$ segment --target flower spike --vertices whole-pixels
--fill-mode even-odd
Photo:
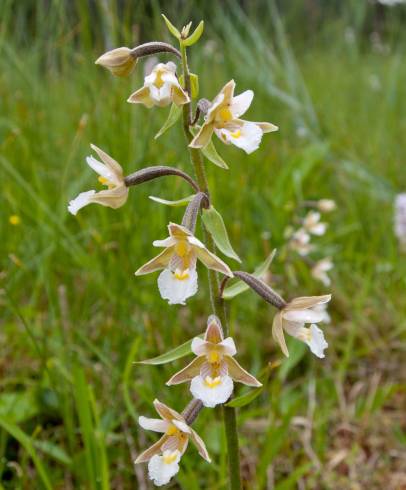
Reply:
[[[139,423],[142,428],[164,434],[157,442],[138,456],[134,463],[148,462],[149,477],[157,487],[167,484],[170,480],[179,470],[179,461],[186,450],[190,438],[193,442],[202,458],[211,463],[211,461],[204,443],[198,435],[189,425],[183,416],[177,412],[156,399],[153,404],[161,419],[152,419],[143,416],[139,417]]]
[[[235,381],[249,386],[258,387],[263,386],[256,378],[243,369],[233,357],[237,352],[234,341],[231,337],[224,339],[222,328],[219,319],[213,315],[209,317],[204,339],[197,337],[192,340],[192,351],[197,357],[188,365],[176,374],[168,381],[166,385],[173,385],[191,381],[190,389],[192,394],[196,399],[201,400],[204,406],[211,407],[224,403],[229,399],[233,391]]]
[[[251,122],[239,119],[248,109],[251,104],[254,94],[252,90],[248,90],[234,97],[235,82],[231,79],[223,88],[213,101],[207,112],[204,123],[192,141],[189,146],[193,148],[205,148],[210,141],[214,131],[221,141],[226,144],[232,144],[242,149],[248,154],[258,149],[263,134],[269,132],[277,131],[279,127],[267,122]]]
[[[164,251],[152,259],[135,272],[135,275],[142,275],[164,269],[158,278],[158,287],[162,298],[168,300],[169,304],[185,304],[186,299],[192,296],[197,292],[198,286],[198,277],[196,269],[197,258],[208,268],[222,273],[228,276],[233,277],[231,270],[223,261],[207,249],[202,242],[195,237],[192,232],[183,226],[173,223],[168,224],[169,237],[163,240],[157,240],[152,243],[156,247],[163,247]]]
[[[95,172],[99,174],[99,181],[109,188],[97,192],[93,190],[81,193],[74,199],[69,202],[68,209],[71,214],[76,215],[79,210],[88,204],[95,203],[116,209],[126,203],[128,196],[128,188],[125,184],[124,180],[122,167],[111,157],[95,145],[90,146],[97,154],[101,160],[101,162],[96,159],[92,156],[87,157],[86,162]]]

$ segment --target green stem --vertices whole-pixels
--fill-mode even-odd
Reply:
[[[239,446],[236,416],[235,408],[230,407],[223,406],[223,416],[227,445],[230,490],[242,490],[241,480]],[[220,296],[220,285],[218,275],[215,271],[209,269],[209,281],[210,297],[213,311],[219,318],[223,327],[225,337],[229,336],[229,330],[224,301]],[[208,184],[206,176],[204,163],[202,154],[200,150],[189,147],[190,158],[195,170],[196,178],[200,191],[209,194]],[[189,144],[193,138],[190,129],[192,110],[191,102],[183,106],[183,126],[186,139]],[[187,59],[186,47],[181,43],[181,52],[185,89],[191,98],[191,93],[190,74]],[[205,244],[210,251],[215,251],[215,246],[213,238],[205,229]]]

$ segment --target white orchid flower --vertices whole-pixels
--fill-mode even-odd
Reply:
[[[74,199],[69,202],[68,209],[71,214],[76,215],[79,210],[88,204],[95,203],[115,209],[125,204],[128,197],[129,188],[125,185],[122,167],[115,160],[95,145],[91,144],[91,148],[95,151],[101,160],[101,162],[92,156],[86,157],[86,162],[99,176],[98,181],[109,188],[97,192],[93,190],[81,193]]]
[[[335,201],[330,199],[322,199],[317,202],[317,207],[319,211],[324,212],[330,212],[336,210],[337,206]]]
[[[308,255],[313,249],[313,245],[310,242],[310,236],[302,227],[300,229],[294,232],[291,237],[289,243],[290,248],[298,253],[299,255],[304,256]]]
[[[176,66],[172,61],[165,64],[160,63],[155,66],[152,71],[144,80],[144,86],[135,92],[128,98],[128,102],[133,103],[140,103],[149,108],[155,106],[164,107],[174,102],[178,107],[191,101],[189,97],[180,84],[176,75]]]
[[[325,296],[305,297],[296,298],[290,302],[275,315],[272,328],[272,333],[274,338],[280,345],[283,353],[288,357],[289,355],[284,336],[284,331],[296,338],[307,344],[313,354],[320,358],[325,358],[324,351],[329,345],[325,340],[323,332],[315,325],[325,319],[325,312],[316,309],[318,306],[329,302],[332,295],[323,295]],[[311,327],[304,327],[309,323]]]
[[[233,380],[249,386],[258,387],[263,386],[258,380],[242,368],[233,357],[237,352],[233,339],[229,337],[224,339],[222,329],[216,317],[211,316],[208,321],[208,326],[206,330],[204,340],[198,337],[193,339],[191,348],[193,353],[197,356],[190,364],[176,374],[168,381],[166,385],[176,385],[184,382],[191,381],[190,390],[194,398],[201,400],[205,407],[214,407],[219,404],[225,403],[230,397],[234,388]]]
[[[251,104],[254,94],[252,90],[248,90],[234,97],[235,82],[231,79],[223,88],[213,101],[205,117],[205,121],[189,146],[193,148],[204,148],[209,142],[214,131],[224,144],[232,144],[242,149],[248,154],[258,149],[264,133],[277,131],[279,127],[267,122],[251,122],[239,119],[248,109]]]
[[[232,271],[222,260],[212,253],[186,228],[180,225],[173,223],[168,224],[169,237],[163,240],[158,240],[153,242],[154,247],[163,247],[166,249],[135,272],[136,275],[144,275],[155,271],[164,269],[158,279],[158,286],[162,298],[168,300],[169,304],[185,304],[186,299],[192,296],[197,292],[198,286],[198,277],[196,269],[197,258],[208,268],[222,273],[230,277],[233,277]]]
[[[311,272],[312,277],[322,282],[325,286],[329,286],[331,284],[331,280],[327,273],[332,269],[333,269],[334,265],[330,258],[325,258],[320,260],[312,267]]]
[[[153,403],[156,410],[161,418],[157,419],[148,418],[143,416],[139,417],[139,423],[142,428],[164,434],[157,442],[138,456],[134,463],[148,462],[149,477],[157,487],[167,484],[170,480],[179,470],[179,461],[186,450],[188,445],[189,439],[191,439],[200,454],[206,461],[211,462],[210,458],[204,443],[198,435],[187,423],[183,416],[177,412],[156,399]]]
[[[306,216],[303,221],[303,226],[304,230],[311,234],[319,236],[323,235],[326,231],[327,227],[327,223],[320,222],[320,218],[321,216],[319,212],[315,211],[310,211]]]

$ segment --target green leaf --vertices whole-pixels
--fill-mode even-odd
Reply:
[[[181,39],[181,34],[179,30],[174,26],[164,14],[161,14],[165,22],[168,29],[173,36],[178,39]]]
[[[159,365],[168,363],[186,356],[191,353],[191,346],[193,339],[191,339],[186,342],[175,348],[157,357],[141,361],[136,362],[136,364]],[[198,337],[203,338],[203,334]]]
[[[260,395],[264,388],[263,386],[261,387],[255,388],[240,396],[232,399],[230,402],[226,403],[226,406],[238,408],[242,407],[250,403],[256,398]]]
[[[0,395],[0,416],[4,416],[8,420],[18,424],[27,420],[37,415],[39,411],[37,396],[34,390],[28,390],[24,391],[4,393]]]
[[[189,202],[193,199],[195,195],[194,194],[178,200],[170,201],[172,200],[167,200],[154,196],[149,196],[149,200],[150,199],[155,202],[169,206],[174,207],[178,207],[187,206]]]
[[[203,209],[202,217],[204,225],[211,235],[212,235],[216,245],[220,250],[224,254],[229,257],[241,263],[241,260],[233,249],[231,245],[225,225],[222,217],[220,213],[212,206],[208,209]]]
[[[202,152],[205,157],[211,162],[219,167],[224,169],[228,169],[229,167],[218,153],[216,149],[212,140],[210,140],[210,141],[205,148],[202,148]]]
[[[223,293],[223,299],[229,299],[233,298],[249,289],[249,286],[244,282],[238,279],[235,283],[228,287],[226,287]],[[271,254],[267,258],[267,259],[256,268],[253,273],[254,276],[259,279],[263,278],[270,266],[275,255],[277,249],[274,249]]]
[[[175,124],[180,117],[182,113],[182,107],[177,106],[176,104],[172,104],[168,117],[164,124],[155,136],[154,139],[158,138]]]
[[[16,425],[8,421],[0,415],[0,427],[10,434],[13,438],[17,440],[20,445],[25,449],[30,456],[34,463],[38,473],[39,477],[42,482],[44,487],[48,490],[52,490],[53,486],[51,485],[51,481],[48,473],[40,458],[35,450],[33,446],[33,439],[24,432]]]
[[[54,459],[59,462],[67,466],[71,466],[72,460],[70,456],[59,446],[55,444],[48,441],[33,440],[33,445],[42,452],[46,454]]]
[[[194,31],[189,37],[182,41],[183,45],[186,46],[191,46],[197,42],[200,38],[203,32],[204,28],[204,21],[202,20],[198,25]]]
[[[199,93],[199,79],[197,74],[191,73],[190,73],[191,93],[192,98],[197,98]]]

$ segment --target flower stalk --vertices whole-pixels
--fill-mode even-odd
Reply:
[[[231,490],[242,490],[240,464],[239,444],[237,426],[236,413],[234,408],[223,405],[222,408],[224,425],[227,443],[228,455],[229,481]],[[209,285],[211,302],[214,314],[218,316],[223,326],[226,337],[229,332],[224,301],[220,296],[220,285],[218,275],[214,270],[209,270]],[[208,186],[202,153],[199,149],[188,146],[190,156],[195,172],[199,190],[209,196],[209,191]],[[197,121],[192,121],[192,103],[191,101],[183,106],[183,125],[185,136],[189,146],[193,138],[190,130],[190,126]],[[185,91],[191,98],[191,90],[190,73],[187,58],[186,46],[180,41],[183,74]],[[211,235],[205,229],[205,244],[209,251],[215,251],[214,241]]]

